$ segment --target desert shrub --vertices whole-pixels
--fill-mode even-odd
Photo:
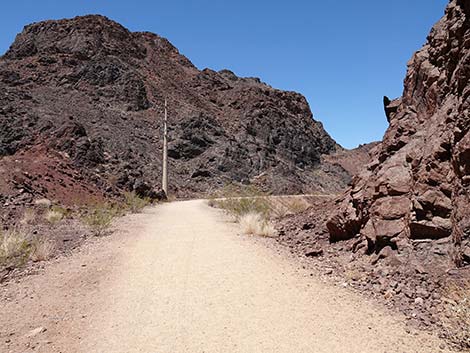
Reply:
[[[48,210],[44,213],[44,217],[46,221],[52,224],[55,224],[59,222],[63,219],[69,217],[71,213],[70,210],[58,205],[54,205]]]
[[[267,218],[270,216],[271,207],[267,195],[252,185],[243,185],[231,183],[212,193],[209,197],[207,202],[209,206],[221,208],[225,210],[237,219],[247,213],[253,212],[261,214]]]
[[[24,210],[23,215],[20,221],[20,222],[22,225],[26,225],[30,224],[34,222],[36,218],[36,213],[34,209],[28,208]]]
[[[240,217],[239,221],[240,227],[243,233],[249,235],[255,235],[260,236],[271,237],[275,236],[276,232],[272,224],[262,215],[258,213],[254,212],[250,212]]]
[[[456,284],[450,285],[447,289],[445,303],[446,301],[445,316],[443,319],[443,324],[446,335],[457,348],[462,349],[466,351],[470,349],[470,282],[462,284]]]
[[[63,219],[63,214],[57,211],[53,210],[48,210],[44,215],[45,220],[51,224],[55,224],[59,222]]]
[[[257,213],[267,220],[270,216],[271,209],[270,204],[267,198],[263,197],[237,197],[235,198],[229,198],[218,200],[216,202],[217,206],[225,210],[230,214],[234,216],[237,221],[243,216],[250,213]]]
[[[150,204],[150,200],[147,198],[142,198],[138,196],[135,192],[125,192],[124,195],[125,202],[125,206],[130,212],[135,213],[141,212],[146,206]]]
[[[39,199],[34,202],[36,206],[44,208],[48,208],[51,207],[52,203],[50,200],[43,198],[44,199]]]
[[[274,218],[280,218],[284,217],[289,214],[289,211],[285,201],[283,201],[282,198],[272,198],[274,199],[270,199],[271,215]]]
[[[290,213],[295,214],[303,212],[308,209],[311,205],[304,199],[301,197],[294,197],[290,199],[289,199],[287,203],[287,208],[289,212]]]
[[[82,219],[87,226],[91,229],[96,236],[100,236],[105,234],[110,227],[114,218],[120,215],[122,213],[118,207],[105,203],[99,203],[84,211],[84,214],[82,215]]]
[[[31,251],[30,246],[28,239],[27,233],[19,229],[11,229],[7,231],[0,231],[0,266],[8,266],[17,267],[23,265],[28,259]]]
[[[42,238],[34,238],[31,243],[31,247],[30,256],[31,260],[35,262],[46,261],[53,257],[57,247],[57,244],[53,241],[48,239]]]

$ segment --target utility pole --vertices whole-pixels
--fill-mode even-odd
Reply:
[[[167,101],[165,97],[164,110],[164,121],[163,142],[163,157],[162,178],[162,189],[165,193],[166,196],[168,196],[168,159],[167,132],[168,134],[167,127]]]

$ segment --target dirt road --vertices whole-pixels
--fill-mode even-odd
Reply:
[[[128,217],[117,225],[123,230],[115,236],[96,240],[71,257],[57,260],[38,274],[1,287],[0,352],[72,352],[95,353],[143,352],[147,353],[210,352],[251,352],[380,353],[443,352],[437,339],[423,333],[407,332],[401,316],[394,316],[346,289],[327,284],[296,265],[294,261],[245,236],[238,235],[237,226],[227,221],[221,212],[210,208],[202,200],[166,204],[147,210],[144,214]]]

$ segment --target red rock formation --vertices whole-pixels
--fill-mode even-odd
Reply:
[[[375,151],[375,158],[361,174],[354,178],[352,186],[340,201],[340,210],[327,223],[331,242],[360,237],[367,239],[369,252],[380,252],[384,247],[389,246],[401,252],[410,251],[412,240],[429,239],[438,244],[449,244],[448,258],[460,265],[470,262],[470,86],[470,0],[452,0],[448,6],[444,16],[433,28],[424,47],[414,55],[409,64],[402,98],[391,102],[384,98],[386,112],[390,125],[381,144]]]

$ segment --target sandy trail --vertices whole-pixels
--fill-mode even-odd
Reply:
[[[85,251],[51,265],[43,273],[23,280],[4,289],[1,312],[9,314],[8,327],[1,327],[0,352],[7,352],[70,352],[97,353],[142,352],[151,353],[206,352],[250,352],[381,353],[441,352],[439,340],[423,333],[407,332],[400,316],[394,316],[346,289],[326,284],[295,265],[293,261],[246,237],[237,235],[237,225],[227,222],[220,211],[209,208],[203,201],[188,201],[161,205],[135,217],[123,226],[128,228],[129,233],[102,240]],[[37,326],[48,327],[46,332],[32,338],[25,338],[25,333]],[[20,299],[5,301],[6,296],[23,292],[28,287],[28,295]],[[6,336],[11,342],[3,346]],[[24,310],[26,304],[34,309]]]

